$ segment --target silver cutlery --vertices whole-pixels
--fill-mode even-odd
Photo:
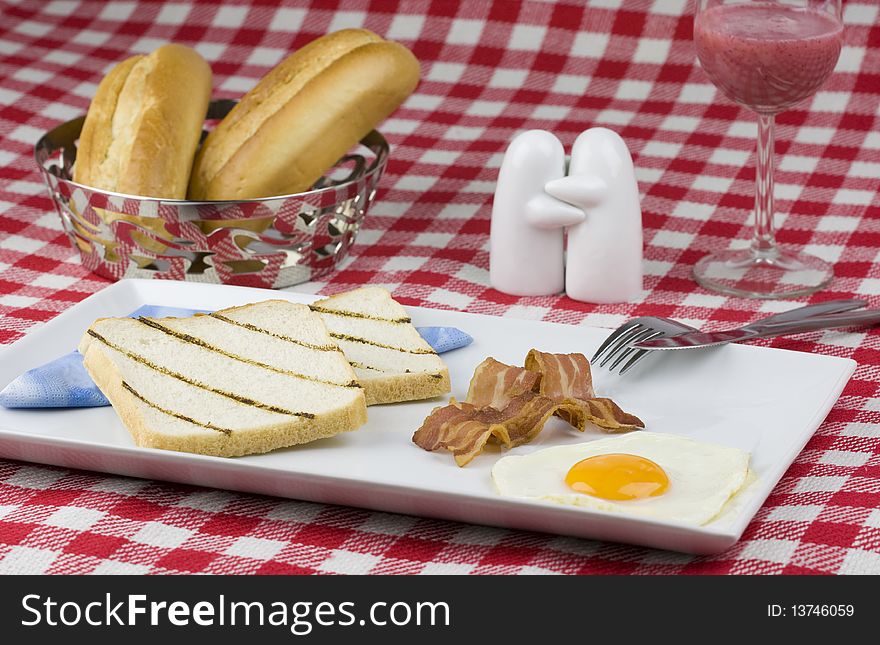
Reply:
[[[696,328],[668,318],[653,316],[643,316],[626,322],[614,331],[602,344],[591,359],[591,363],[599,362],[600,367],[605,366],[609,361],[613,361],[608,369],[612,371],[623,362],[619,374],[624,374],[647,355],[651,350],[634,347],[636,343],[664,340],[684,334],[699,333]],[[750,329],[755,326],[779,323],[793,323],[814,317],[846,312],[863,307],[868,303],[864,300],[846,299],[825,302],[806,306],[773,315],[746,326],[742,329]]]
[[[813,317],[799,321],[792,322],[760,323],[749,327],[717,332],[691,332],[664,338],[656,338],[634,343],[633,346],[640,349],[655,350],[669,350],[703,348],[754,339],[774,337],[818,330],[860,326],[870,326],[880,323],[880,309],[869,310],[847,313],[840,313]]]

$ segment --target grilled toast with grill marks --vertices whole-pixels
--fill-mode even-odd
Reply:
[[[97,320],[84,335],[79,347],[87,370],[118,413],[137,445],[218,456],[235,456],[258,453],[315,440],[355,429],[366,422],[365,396],[350,365],[328,333],[320,317],[303,305],[277,299],[188,318],[110,318]]]
[[[317,301],[311,305],[312,311],[320,314],[332,338],[344,353],[365,391],[367,405],[426,399],[450,392],[450,381],[448,369],[441,359],[414,327],[405,309],[393,299],[388,291],[379,287],[364,287]]]

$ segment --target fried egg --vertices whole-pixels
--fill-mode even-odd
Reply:
[[[492,470],[492,478],[499,493],[505,496],[543,500],[564,505],[646,516],[703,525],[718,516],[726,502],[743,487],[749,474],[749,453],[739,449],[698,441],[680,436],[640,431],[581,444],[552,447],[521,456],[507,456],[497,461]]]

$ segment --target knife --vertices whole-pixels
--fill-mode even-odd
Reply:
[[[799,307],[769,316],[739,328],[743,330],[751,330],[761,325],[780,322],[794,322],[822,315],[841,313],[865,307],[869,303],[861,299],[837,299]],[[684,334],[699,333],[700,330],[680,322],[669,320],[674,323],[682,330],[675,333],[666,334],[662,337],[678,336]],[[650,336],[651,340],[659,336]]]
[[[717,332],[689,332],[677,335],[634,343],[632,347],[650,350],[669,350],[703,348],[754,339],[780,336],[818,330],[857,326],[866,326],[880,324],[880,308],[864,311],[823,315],[793,321],[776,319],[761,321],[736,329]]]

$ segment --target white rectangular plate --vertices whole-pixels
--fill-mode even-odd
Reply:
[[[411,436],[431,410],[445,399],[369,407],[369,422],[359,430],[322,441],[262,455],[228,459],[136,447],[112,409],[0,410],[0,457],[227,489],[462,521],[630,543],[694,553],[715,553],[732,546],[831,408],[856,367],[853,360],[744,345],[731,345],[715,349],[664,353],[648,359],[623,378],[595,369],[596,390],[644,420],[648,430],[687,436],[750,451],[757,481],[737,497],[720,519],[703,526],[499,497],[493,487],[489,470],[503,453],[488,451],[463,468],[456,467],[450,452],[426,453],[411,442]],[[0,389],[22,372],[73,350],[85,329],[98,317],[125,316],[145,303],[212,310],[272,298],[309,303],[315,296],[287,292],[167,281],[123,280],[102,290],[0,352]],[[456,326],[474,336],[473,345],[442,355],[450,370],[454,397],[463,399],[475,367],[487,356],[521,366],[528,349],[591,355],[610,330],[410,307],[414,324]],[[524,454],[547,446],[576,443],[606,437],[597,430],[580,433],[554,418],[532,444],[512,449],[511,454]]]

